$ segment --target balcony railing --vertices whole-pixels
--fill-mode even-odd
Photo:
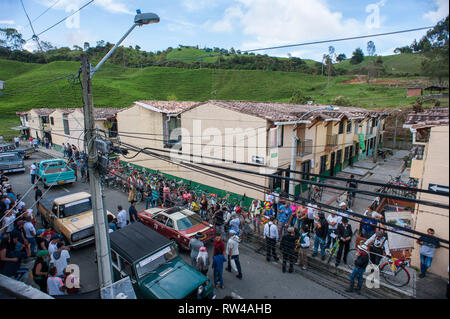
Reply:
[[[297,156],[299,157],[303,157],[312,154],[313,145],[313,141],[311,139],[307,139],[305,140],[301,140],[297,146]]]
[[[331,146],[337,146],[338,144],[338,135],[336,134],[332,135],[327,135],[326,144],[326,146],[331,147],[329,146],[333,147]]]

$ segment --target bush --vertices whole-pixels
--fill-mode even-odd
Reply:
[[[337,96],[332,102],[332,104],[342,106],[351,106],[352,104],[349,98],[342,96]]]
[[[308,101],[312,100],[311,96],[307,96],[303,94],[304,93],[299,90],[296,90],[291,97],[289,103],[296,104],[307,104]]]

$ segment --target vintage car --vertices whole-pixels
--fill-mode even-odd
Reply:
[[[114,282],[126,277],[130,277],[137,298],[154,299],[193,299],[214,298],[214,289],[209,279],[193,267],[185,263],[178,253],[175,243],[140,223],[134,223],[114,232],[110,233],[110,243]]]
[[[21,158],[26,159],[30,157],[35,150],[31,147],[17,147],[12,143],[3,143],[5,144],[0,144],[0,154],[2,153],[13,152],[17,152]]]
[[[144,224],[158,232],[170,240],[176,241],[179,246],[184,249],[189,249],[189,241],[200,231],[203,235],[202,241],[205,242],[212,240],[214,236],[214,226],[202,220],[198,214],[182,207],[175,206],[167,209],[161,208],[151,208],[138,213],[138,217]]]
[[[37,164],[37,172],[36,176],[41,179],[40,180],[45,188],[50,186],[66,184],[75,182],[76,178],[75,176],[75,172],[67,165],[63,159],[51,159],[49,160],[44,160]]]
[[[85,192],[78,192],[66,195],[50,198],[45,197],[39,200],[38,205],[38,211],[41,215],[43,225],[46,229],[49,225],[58,233],[64,236],[66,240],[71,247],[80,247],[94,242],[94,231],[91,195]],[[112,215],[109,211],[107,214]]]
[[[17,172],[25,172],[25,169],[22,157],[17,153],[9,152],[7,153],[1,153],[0,156],[0,170],[2,170],[6,173]]]

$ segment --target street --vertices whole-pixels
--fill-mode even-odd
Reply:
[[[224,289],[215,289],[216,296],[220,299],[226,296],[236,295],[246,299],[274,299],[279,298],[288,299],[309,298],[314,299],[321,298],[332,299],[345,297],[339,291],[333,290],[301,275],[302,271],[297,269],[294,273],[281,273],[281,263],[267,262],[264,255],[259,254],[252,248],[241,245],[240,254],[243,276],[242,280],[236,278],[234,273],[229,273],[224,269]],[[81,281],[81,294],[95,291],[98,287],[98,276],[94,245],[70,251],[72,263],[79,265]],[[10,181],[16,193],[23,194],[31,187],[30,181],[29,168],[32,162],[42,160],[51,156],[38,152],[24,162],[27,169],[25,173],[9,174]],[[128,210],[127,194],[114,190],[106,189],[103,191],[105,208],[116,215],[118,205],[121,205]],[[89,191],[89,184],[78,181],[72,185],[56,186],[51,188],[45,196],[51,197],[72,192]],[[23,198],[28,207],[34,201],[34,190],[32,190]],[[189,252],[180,252],[185,262],[190,263]],[[136,205],[138,211],[143,210],[145,206],[144,201]],[[212,242],[206,245],[211,257],[212,249]],[[208,277],[213,281],[213,276],[211,268],[208,273]],[[32,280],[28,277],[25,282],[31,284]]]

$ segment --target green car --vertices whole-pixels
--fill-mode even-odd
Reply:
[[[141,299],[206,299],[215,298],[214,289],[209,279],[199,271],[184,262],[178,253],[176,243],[138,222],[127,226],[110,234],[111,256],[115,282],[129,276],[131,280],[137,297]]]

